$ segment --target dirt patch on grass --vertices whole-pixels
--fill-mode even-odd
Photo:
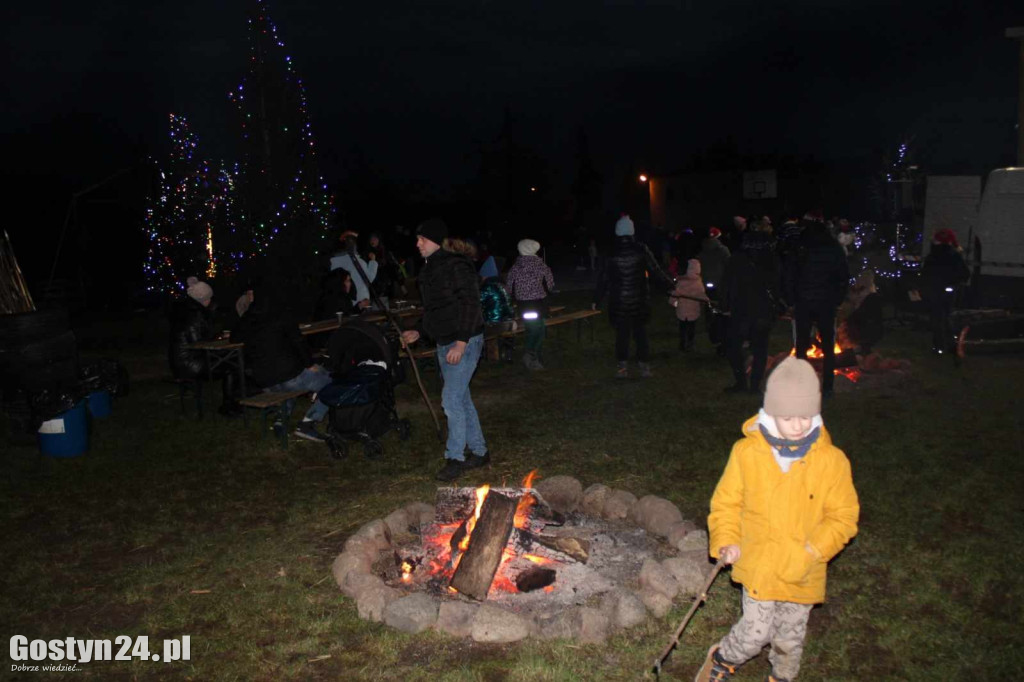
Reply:
[[[419,639],[411,641],[398,656],[398,661],[404,665],[416,664],[425,665],[432,661],[439,660],[458,661],[462,664],[469,666],[481,665],[480,671],[487,682],[504,682],[508,677],[507,669],[510,667],[512,658],[512,645],[482,644],[463,638],[453,639],[441,642]]]

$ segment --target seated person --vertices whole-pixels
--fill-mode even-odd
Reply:
[[[310,351],[295,322],[272,298],[271,289],[257,286],[253,289],[250,307],[232,334],[232,339],[245,343],[245,353],[256,385],[266,392],[279,392],[305,390],[315,394],[332,381],[329,372],[313,361]],[[319,400],[315,400],[294,432],[296,436],[313,441],[323,442],[326,438],[318,432],[315,423],[324,420],[329,408]],[[275,434],[280,437],[285,430],[280,418],[273,425]],[[284,416],[289,416],[294,406],[294,399],[285,403]]]
[[[333,317],[338,313],[348,316],[358,315],[360,311],[356,306],[354,286],[352,276],[347,270],[340,268],[328,273],[322,281],[320,296],[316,308],[315,319],[327,319]]]
[[[489,256],[485,261],[479,272],[482,281],[480,287],[481,310],[487,333],[501,332],[514,330],[516,326],[516,315],[508,293],[500,278],[496,264],[493,256]],[[501,338],[498,342],[499,353],[507,361],[511,361],[515,342],[510,338]]]
[[[509,296],[501,280],[493,257],[489,257],[484,263],[479,272],[481,279],[480,294],[482,312],[485,324],[489,325],[510,322],[515,320],[515,313]]]
[[[844,348],[854,348],[858,354],[870,355],[873,347],[880,342],[884,334],[882,311],[882,298],[875,285],[875,274],[873,270],[868,269],[861,272],[848,293],[846,300],[839,310],[840,324],[838,334],[840,346]]]
[[[366,261],[354,250],[358,233],[347,229],[340,237],[341,249],[330,257],[330,270],[334,271],[340,268],[348,271],[352,278],[356,292],[355,298],[357,307],[363,309],[371,306],[370,291],[360,274],[349,250],[351,248],[359,265],[365,273],[370,283],[374,282],[378,271],[379,263],[375,260]]]
[[[222,379],[222,403],[218,411],[223,415],[229,417],[241,416],[242,409],[237,402],[237,377],[234,369],[222,363],[211,375],[208,369],[206,351],[186,348],[191,344],[215,339],[215,330],[211,305],[214,290],[208,284],[190,276],[185,298],[176,300],[172,303],[170,311],[170,333],[168,355],[170,367],[174,378],[181,380],[203,380],[209,377]]]

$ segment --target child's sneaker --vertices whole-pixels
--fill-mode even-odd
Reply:
[[[294,434],[300,438],[315,442],[324,442],[326,441],[325,437],[318,432],[313,421],[302,421],[295,430]]]
[[[735,672],[737,667],[725,661],[721,656],[719,652],[719,645],[715,644],[709,650],[704,663],[694,679],[694,682],[725,682],[731,679]]]
[[[628,366],[627,362],[618,362],[616,372],[616,378],[621,379],[628,379]]]
[[[651,367],[648,363],[642,362],[639,363],[640,375],[643,378],[651,378],[653,375]]]

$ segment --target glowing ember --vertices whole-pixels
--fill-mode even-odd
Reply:
[[[404,583],[410,583],[412,576],[411,576],[414,566],[408,561],[403,561],[401,565],[402,576],[401,578]]]
[[[535,564],[542,565],[552,563],[550,559],[530,554],[524,554],[523,558]]]

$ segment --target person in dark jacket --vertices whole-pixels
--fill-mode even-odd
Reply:
[[[730,315],[726,337],[726,354],[734,375],[734,384],[726,389],[727,392],[744,392],[759,393],[766,366],[769,337],[781,305],[780,274],[775,248],[775,242],[770,233],[762,231],[748,231],[744,235],[738,252],[732,255],[727,265],[722,285],[721,302]],[[748,384],[743,342],[749,342],[752,360]]]
[[[424,309],[419,328],[437,343],[437,357],[443,379],[442,406],[448,421],[448,436],[445,453],[446,463],[437,475],[438,480],[449,481],[456,479],[467,470],[489,464],[490,457],[469,387],[482,350],[484,328],[476,270],[473,261],[464,254],[453,251],[455,240],[449,240],[447,226],[439,219],[430,219],[417,228],[417,248],[425,263],[419,274],[418,281]],[[403,339],[407,344],[415,342],[420,336],[420,329],[403,331]],[[471,453],[467,458],[464,450],[468,447]]]
[[[630,336],[634,339],[641,376],[650,378],[649,347],[646,326],[650,313],[648,273],[666,293],[674,288],[674,282],[663,270],[649,249],[634,238],[635,230],[633,222],[628,215],[623,215],[617,222],[615,228],[615,241],[612,254],[607,258],[599,272],[592,309],[597,309],[607,295],[608,301],[608,318],[616,333],[615,353],[617,364],[616,377],[628,378],[628,358]]]
[[[730,250],[721,241],[722,233],[719,228],[712,226],[708,232],[708,236],[703,240],[701,250],[697,257],[700,262],[702,275],[708,297],[713,303],[717,304],[726,266],[730,257]],[[707,319],[707,328],[709,340],[720,356],[726,352],[724,345],[728,321],[726,317],[717,313],[712,310]]]
[[[969,280],[970,272],[965,262],[955,234],[951,229],[941,229],[935,233],[929,253],[924,261],[921,276],[924,301],[928,309],[932,332],[932,352],[940,354],[950,351],[953,342],[953,334],[949,319],[958,288]]]
[[[352,316],[360,314],[361,310],[357,308],[354,298],[356,293],[351,273],[342,267],[328,272],[321,281],[321,290],[315,313],[317,319],[327,319],[340,313],[344,316]]]
[[[859,355],[868,355],[882,339],[884,334],[882,299],[875,284],[875,271],[867,268],[859,274],[849,291],[846,300],[839,310],[840,323],[838,333],[840,346],[845,349],[853,347]]]
[[[231,337],[245,344],[245,355],[256,385],[266,392],[309,391],[315,394],[331,382],[330,373],[314,362],[308,346],[295,321],[273,302],[267,290],[256,285],[253,290],[251,303],[248,311],[239,321]],[[317,430],[316,423],[322,421],[328,412],[328,407],[317,399],[306,413],[294,432],[297,437],[322,443],[325,439]],[[278,419],[273,426],[276,435],[283,436],[284,424]],[[285,404],[284,414],[289,416],[294,406],[294,399]]]
[[[836,310],[845,298],[850,278],[846,256],[841,247],[821,221],[804,218],[804,225],[795,253],[791,257],[786,267],[787,300],[794,305],[794,316],[796,328],[796,356],[805,359],[811,344],[811,327],[816,326],[824,358],[822,373],[822,391],[825,396],[832,395],[834,380],[835,358],[834,350]]]
[[[172,374],[177,379],[200,380],[210,377],[219,377],[222,381],[222,402],[218,413],[228,417],[241,416],[242,409],[236,401],[237,378],[233,369],[223,364],[214,372],[209,372],[205,351],[187,348],[190,344],[214,339],[216,335],[211,307],[213,290],[207,283],[190,276],[188,281],[187,296],[173,303],[170,312],[170,334],[168,356]]]

